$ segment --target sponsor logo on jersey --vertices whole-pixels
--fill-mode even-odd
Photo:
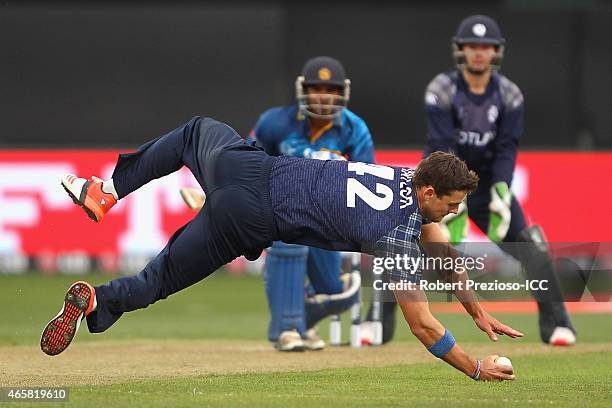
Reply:
[[[487,112],[487,117],[490,123],[494,123],[498,117],[499,115],[499,111],[497,107],[498,106],[492,105]]]
[[[412,180],[414,173],[413,169],[406,168],[402,168],[400,176],[400,181],[399,185],[400,189],[399,191],[400,203],[400,209],[403,209],[413,204],[412,189]]]
[[[491,131],[486,132],[482,134],[480,132],[466,131],[458,131],[458,143],[462,145],[470,145],[482,147],[487,145],[491,141],[495,138],[495,132]]]

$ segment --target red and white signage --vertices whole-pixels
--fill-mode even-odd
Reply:
[[[612,182],[607,178],[612,176],[612,152],[521,152],[518,156],[512,189],[521,204],[528,223],[541,225],[549,242],[577,243],[582,242],[611,242],[612,212],[608,204],[612,199]],[[415,166],[421,158],[421,151],[405,151],[389,150],[377,152],[376,159],[380,164],[411,166]],[[470,225],[469,241],[476,241],[484,238],[476,226]]]
[[[158,252],[173,232],[192,218],[194,213],[186,208],[178,192],[180,187],[197,185],[191,173],[185,169],[158,180],[153,181],[119,202],[101,223],[97,224],[89,220],[80,208],[74,205],[60,185],[59,179],[64,173],[109,178],[117,158],[118,152],[103,150],[68,150],[64,151],[0,151],[0,252],[20,252],[29,255],[82,251],[90,255],[98,255],[112,253],[140,253],[146,255]]]
[[[45,253],[83,252],[89,255],[132,253],[153,254],[160,250],[174,231],[193,217],[194,213],[184,205],[178,191],[181,186],[198,186],[192,175],[185,169],[150,183],[119,202],[100,224],[95,224],[68,198],[59,183],[62,174],[71,173],[86,176],[95,175],[109,179],[119,152],[110,150],[0,150],[0,253],[22,253],[30,256]],[[540,224],[551,242],[606,242],[612,229],[612,215],[608,207],[612,199],[612,184],[608,179],[612,174],[612,153],[526,152],[519,155],[513,188],[531,222]],[[377,163],[395,165],[415,165],[419,160],[421,152],[392,150],[377,152]]]

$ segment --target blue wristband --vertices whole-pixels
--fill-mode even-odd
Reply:
[[[456,343],[455,339],[451,333],[451,332],[445,329],[445,333],[437,342],[430,346],[427,350],[435,356],[441,358],[447,354],[454,346]]]

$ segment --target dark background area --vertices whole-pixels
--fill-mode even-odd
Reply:
[[[3,2],[0,6],[0,116],[1,122],[0,147],[133,147],[180,124],[195,115],[211,116],[227,122],[244,135],[264,109],[293,100],[293,82],[306,59],[318,55],[331,55],[342,61],[353,84],[350,108],[367,121],[378,147],[421,147],[425,133],[423,90],[435,74],[451,68],[450,40],[460,20],[469,14],[485,13],[497,19],[508,42],[502,72],[520,86],[526,98],[526,120],[522,146],[528,148],[567,149],[612,149],[612,5],[603,1],[570,1],[529,0],[475,2],[419,1],[398,3],[380,0],[375,2],[149,2]]]

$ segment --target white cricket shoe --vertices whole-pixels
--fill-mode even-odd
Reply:
[[[325,342],[318,334],[316,327],[313,327],[306,332],[306,338],[304,341],[304,343],[306,350],[310,350],[315,351],[322,350],[325,346]]]
[[[305,344],[299,333],[295,329],[290,331],[283,331],[274,344],[274,346],[277,350],[285,352],[296,352],[305,350]]]
[[[110,209],[117,203],[117,199],[110,193],[102,191],[103,183],[102,179],[95,177],[88,179],[83,178],[70,174],[65,174],[61,179],[61,184],[75,204],[83,208],[89,218],[98,223]]]
[[[553,332],[549,340],[549,344],[555,346],[570,346],[576,344],[576,337],[574,333],[570,329],[566,327],[556,327]]]

